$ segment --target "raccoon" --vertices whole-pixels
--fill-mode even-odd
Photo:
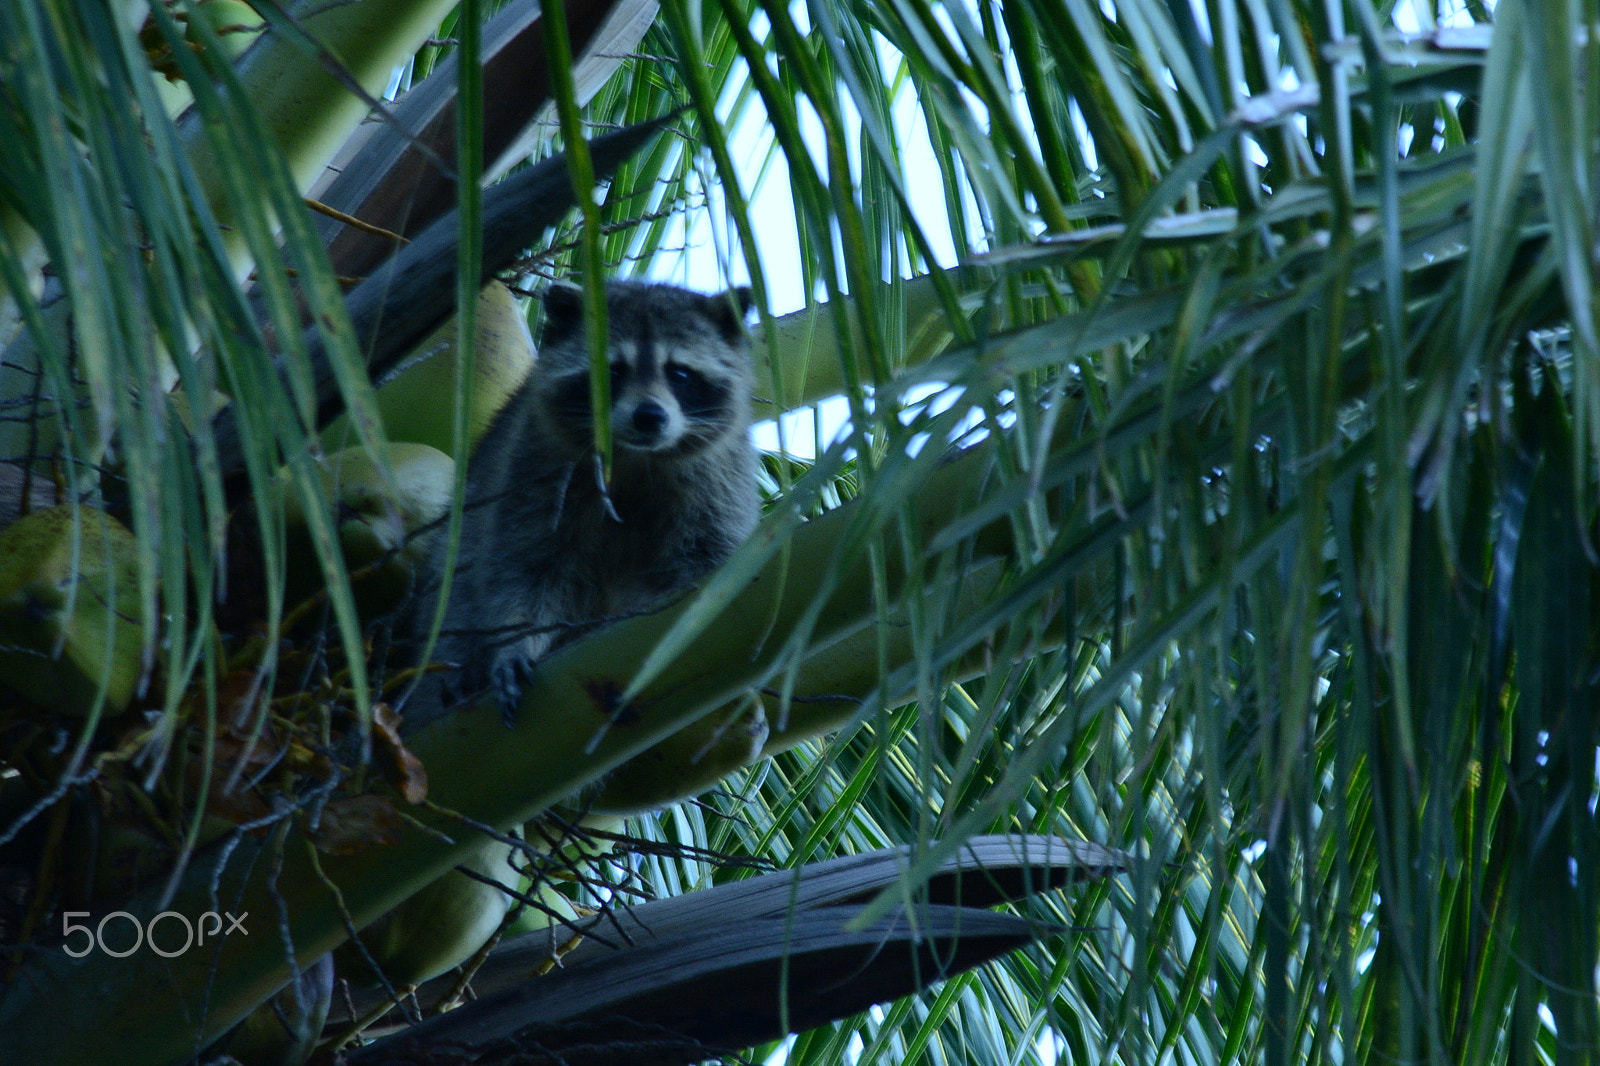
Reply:
[[[593,437],[589,355],[580,289],[564,285],[551,287],[543,299],[546,318],[536,370],[495,419],[470,457],[458,569],[435,659],[460,666],[441,688],[441,703],[492,688],[508,721],[538,659],[599,624],[646,610],[713,571],[748,537],[759,517],[757,459],[749,435],[752,371],[744,325],[752,301],[748,288],[710,296],[663,284],[613,281],[606,288],[611,401],[612,473],[609,485],[601,484]],[[418,615],[432,611],[433,596],[422,595]],[[432,556],[442,563],[443,545]]]

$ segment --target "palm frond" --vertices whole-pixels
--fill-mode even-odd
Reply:
[[[783,1044],[784,1061],[1037,1062],[1055,1048],[1075,1061],[1588,1061],[1598,1045],[1594,686],[1597,389],[1592,266],[1596,108],[1583,84],[1593,46],[1568,8],[1294,5],[1011,0],[952,6],[900,0],[790,4],[665,0],[659,21],[588,101],[557,92],[560,129],[537,153],[571,150],[578,131],[631,124],[688,104],[673,133],[624,165],[583,220],[557,226],[532,269],[670,275],[709,290],[746,273],[761,297],[762,417],[842,408],[848,421],[813,454],[769,457],[774,498],[753,541],[672,614],[627,621],[550,659],[511,750],[483,715],[417,741],[447,802],[496,825],[520,819],[617,765],[632,786],[675,732],[764,719],[764,756],[700,804],[632,823],[638,838],[680,846],[633,860],[639,883],[666,897],[746,876],[709,860],[733,852],[792,865],[915,842],[901,879],[864,908],[862,923],[918,899],[942,861],[977,834],[1039,832],[1104,843],[1131,857],[1116,879],[1032,899],[1023,913],[1069,931],[1037,949]],[[82,5],[82,34],[62,34],[32,0],[0,20],[15,75],[0,79],[0,210],[8,320],[6,458],[129,513],[139,552],[140,628],[170,711],[228,675],[211,644],[228,522],[214,439],[202,424],[190,452],[156,381],[232,392],[250,477],[271,516],[279,452],[290,457],[291,493],[315,494],[303,457],[318,426],[305,380],[280,380],[234,276],[235,247],[249,248],[278,343],[302,355],[294,288],[330,298],[324,334],[356,411],[370,402],[326,261],[231,67],[205,48],[179,57],[211,123],[202,127],[235,217],[217,220],[126,29]],[[333,862],[347,912],[365,918],[452,862],[451,847],[434,842]],[[263,938],[210,1001],[240,1011],[282,983],[285,945]],[[315,533],[350,662],[363,640],[331,527]],[[344,933],[332,906],[283,919],[307,958]],[[271,518],[260,518],[266,588],[280,590],[285,562]],[[632,811],[646,790],[612,783],[592,794]],[[47,306],[35,292],[42,258],[67,301]],[[27,768],[47,790],[82,767]],[[260,614],[275,633],[284,608],[274,591]],[[302,896],[256,889],[258,910]],[[180,29],[162,9],[154,31],[175,44]],[[287,865],[315,886],[318,859]],[[418,73],[451,50],[428,44]]]

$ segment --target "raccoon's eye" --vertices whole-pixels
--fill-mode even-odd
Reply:
[[[725,391],[694,370],[677,364],[668,364],[664,370],[665,380],[686,417],[704,419],[715,415],[726,403]]]
[[[627,368],[626,364],[610,364],[609,368],[610,384],[613,395],[620,386],[626,375]]]

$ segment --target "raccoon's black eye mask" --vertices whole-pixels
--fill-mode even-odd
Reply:
[[[693,421],[711,420],[725,411],[729,402],[729,389],[708,379],[692,368],[670,362],[664,369],[664,379],[684,417]],[[554,406],[562,412],[575,418],[587,419],[591,411],[590,378],[586,372],[573,374],[563,381],[552,397]],[[612,392],[614,397],[626,382],[631,372],[627,364],[613,364],[610,369]]]
[[[665,367],[665,378],[685,417],[692,420],[702,420],[720,413],[727,407],[729,395],[726,387],[711,382],[692,368],[670,363]]]

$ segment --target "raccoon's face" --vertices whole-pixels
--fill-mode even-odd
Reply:
[[[732,434],[745,434],[748,424],[750,369],[743,319],[751,303],[748,289],[709,296],[666,285],[615,281],[607,286],[612,437],[618,450],[668,457],[696,452]],[[551,412],[562,438],[580,450],[592,444],[589,355],[583,331],[582,292],[569,286],[554,286],[545,295],[547,317],[539,358]]]

